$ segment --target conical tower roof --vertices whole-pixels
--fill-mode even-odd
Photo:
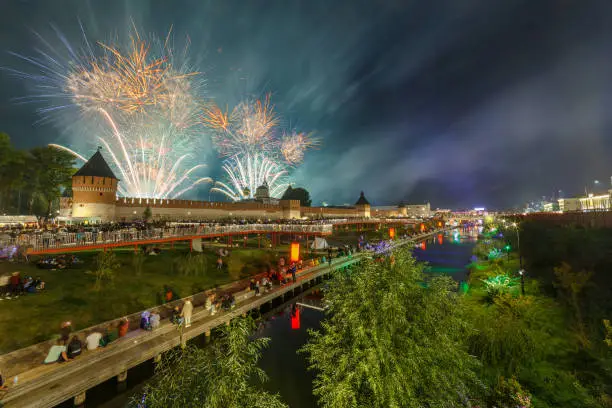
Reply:
[[[370,205],[370,204],[367,199],[366,199],[363,191],[361,191],[360,196],[355,205]]]
[[[99,149],[73,176],[83,176],[104,177],[108,178],[117,179],[113,172],[103,157]]]

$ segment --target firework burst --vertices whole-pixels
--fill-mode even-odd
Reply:
[[[291,166],[296,166],[303,161],[305,152],[308,149],[316,147],[319,143],[318,139],[311,137],[311,135],[304,133],[299,133],[295,131],[284,134],[280,143],[280,151],[287,164]]]
[[[227,109],[225,111],[214,105],[206,108],[202,117],[202,122],[213,130],[213,141],[219,152],[224,157],[229,157],[246,152],[251,153],[274,150],[276,141],[272,130],[278,125],[278,118],[274,111],[274,107],[270,102],[270,98],[268,94],[264,100],[249,100],[241,102],[229,113]]]
[[[271,197],[278,197],[288,185],[286,181],[289,167],[297,166],[303,160],[305,150],[316,145],[317,141],[305,133],[290,132],[279,138],[278,128],[280,120],[270,100],[270,94],[262,100],[252,100],[243,101],[230,112],[213,105],[205,108],[201,121],[213,131],[213,141],[220,155],[226,158],[223,168],[228,181],[217,182],[212,191],[218,191],[234,201],[253,198],[257,187],[267,183]]]
[[[200,94],[205,84],[198,72],[190,68],[187,57],[188,46],[178,55],[170,46],[170,32],[164,41],[143,39],[135,29],[126,47],[99,42],[97,47],[92,47],[83,30],[83,46],[80,50],[72,46],[58,29],[54,29],[64,48],[55,49],[42,36],[37,35],[47,49],[38,51],[38,55],[34,57],[13,54],[37,68],[38,74],[10,71],[34,84],[35,94],[23,100],[27,102],[44,102],[45,106],[38,111],[46,119],[58,116],[69,126],[76,126],[80,134],[90,135],[93,128],[101,131],[88,140],[91,147],[102,145],[111,159],[110,163],[122,180],[118,189],[119,195],[140,198],[176,198],[203,182],[209,182],[209,178],[195,176],[204,166],[195,162],[194,151],[198,139],[199,113],[201,109]],[[82,155],[64,146],[53,145],[74,153],[77,158],[83,159]]]
[[[217,182],[211,191],[215,191],[223,194],[234,201],[242,200],[252,198],[258,187],[267,184],[269,188],[270,197],[278,196],[284,192],[288,185],[284,180],[287,171],[277,162],[266,157],[262,154],[247,154],[237,156],[227,159],[223,165],[223,169],[228,179],[227,183],[221,182]]]

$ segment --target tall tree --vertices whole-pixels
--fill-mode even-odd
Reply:
[[[71,185],[71,178],[74,173],[74,158],[70,153],[50,147],[37,147],[30,151],[31,168],[33,181],[35,182],[35,195],[45,204],[43,212],[37,212],[36,215],[47,220],[52,214],[53,204],[57,202],[63,190]]]
[[[395,254],[395,261],[388,260],[383,263],[367,261],[352,273],[334,278],[325,296],[329,309],[321,331],[312,331],[310,340],[303,350],[307,353],[310,367],[318,372],[314,383],[314,392],[322,407],[336,408],[353,407],[431,407],[456,406],[465,401],[476,381],[477,361],[467,353],[463,340],[470,330],[462,315],[461,300],[454,290],[455,285],[449,277],[435,277],[424,284],[423,267],[414,260],[409,252],[405,250]]]
[[[254,380],[264,381],[267,377],[257,365],[262,350],[270,340],[266,338],[250,339],[255,323],[249,318],[238,318],[222,330],[221,337],[205,348],[189,346],[183,350],[177,350],[173,352],[161,362],[157,369],[153,383],[145,388],[142,399],[133,401],[133,405],[143,402],[147,408],[181,408],[185,407],[204,408],[286,408],[277,395],[270,394],[254,384]]]
[[[0,208],[3,212],[10,211],[10,202],[12,194],[12,188],[14,185],[16,180],[15,167],[15,160],[18,152],[13,147],[11,144],[10,137],[5,133],[0,133]]]
[[[281,198],[283,200],[299,200],[301,206],[306,207],[311,207],[311,201],[309,192],[305,189],[300,187],[294,189],[292,186],[288,186],[288,187]]]

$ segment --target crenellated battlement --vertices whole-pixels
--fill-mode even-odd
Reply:
[[[281,211],[282,204],[267,204],[255,202],[214,202],[193,200],[171,199],[137,198],[120,197],[115,200],[115,205],[119,207],[137,207],[164,208],[179,208],[202,209],[209,209],[224,210],[229,211],[236,210],[262,210]]]

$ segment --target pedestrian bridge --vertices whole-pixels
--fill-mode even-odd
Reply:
[[[143,245],[154,245],[199,239],[210,239],[227,236],[230,246],[232,241],[232,237],[239,236],[245,237],[251,235],[271,235],[273,245],[278,244],[280,235],[303,236],[327,236],[332,234],[335,227],[355,225],[359,228],[374,224],[404,225],[417,223],[421,220],[407,219],[369,219],[349,219],[327,220],[301,224],[287,223],[257,224],[234,224],[230,225],[214,224],[179,224],[162,228],[141,229],[127,228],[105,231],[67,232],[53,233],[49,232],[25,234],[2,241],[0,246],[14,245],[26,248],[26,253],[30,255],[38,255],[77,251],[103,249],[132,246],[136,249]]]

